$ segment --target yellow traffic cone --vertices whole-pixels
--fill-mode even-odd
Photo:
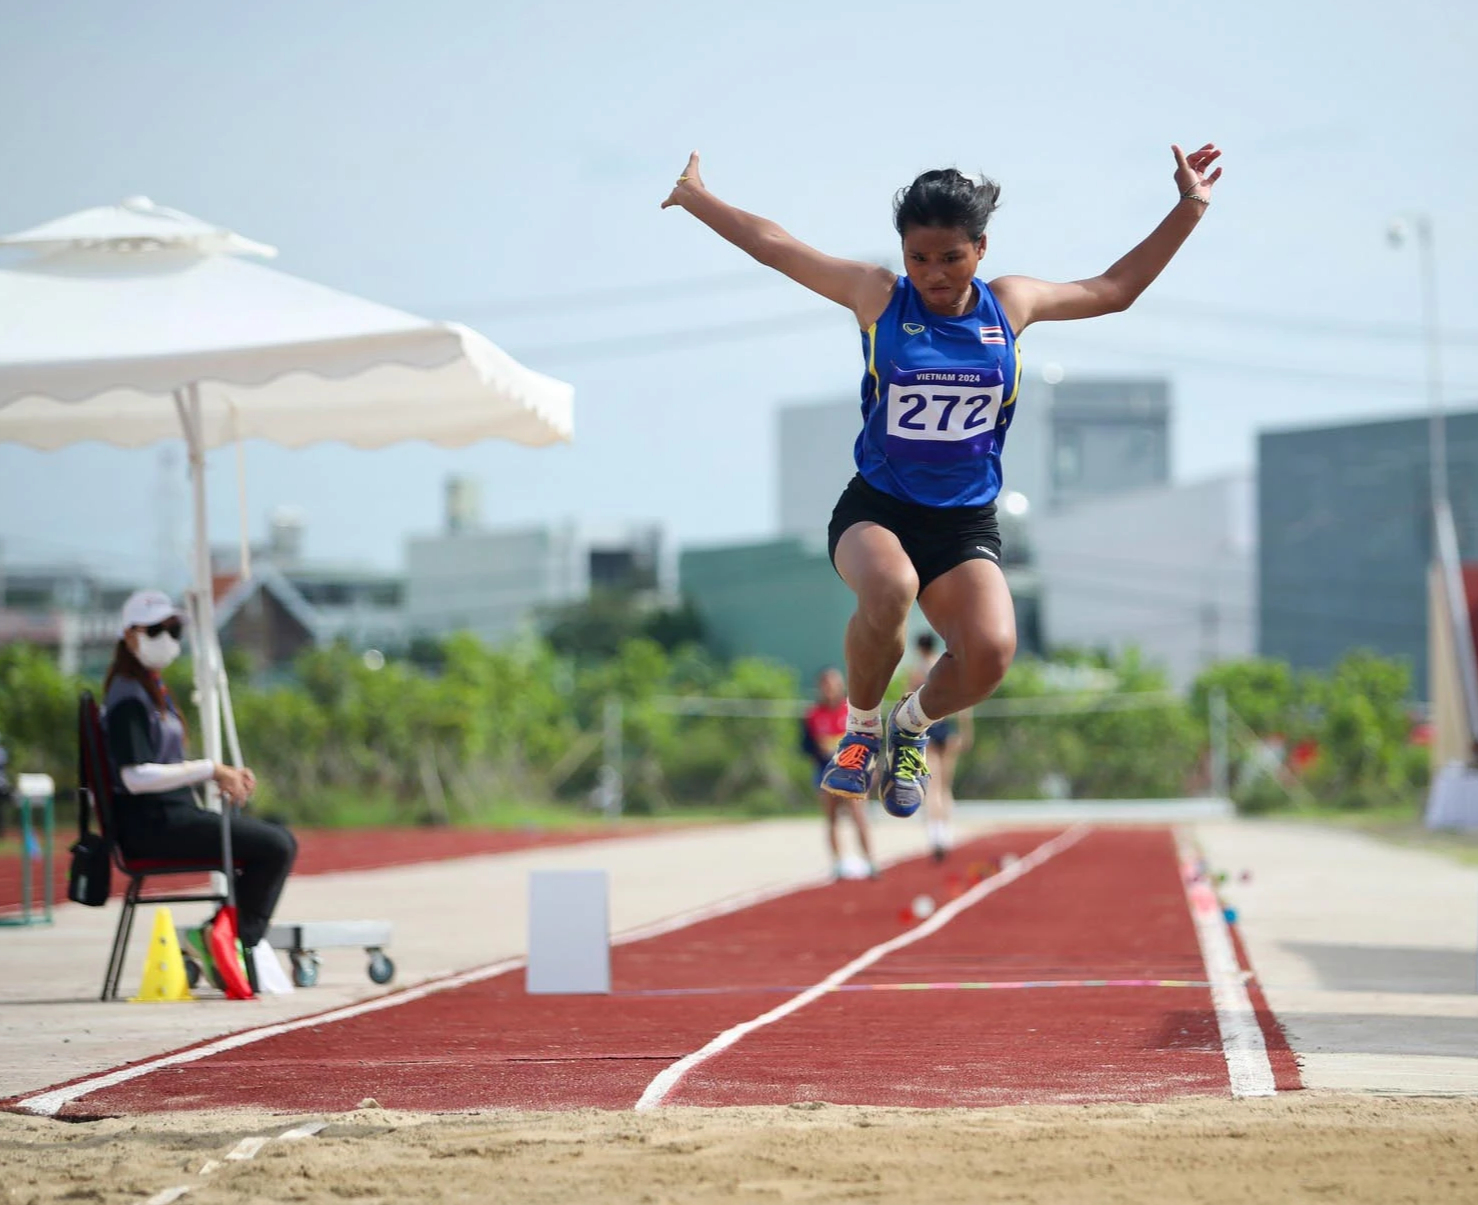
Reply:
[[[153,929],[148,948],[139,995],[131,998],[131,1002],[163,1002],[192,1000],[176,930],[168,907],[158,907],[155,912]]]

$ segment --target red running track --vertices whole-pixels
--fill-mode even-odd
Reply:
[[[294,874],[311,875],[372,869],[601,840],[650,835],[674,826],[626,823],[551,830],[538,829],[381,828],[358,830],[293,830],[300,847]],[[20,909],[22,899],[21,861],[18,851],[0,855],[0,912]],[[68,826],[65,832],[58,830],[53,885],[54,903],[65,902],[70,855],[66,851],[75,838],[75,826]],[[33,899],[40,902],[42,862],[33,859]],[[180,891],[187,883],[177,878],[159,890]]]
[[[1229,1093],[1228,1070],[1207,986],[1143,986],[1168,981],[1203,984],[1206,977],[1170,833],[1161,829],[1098,830],[962,912],[939,931],[881,959],[843,987],[750,1034],[686,1075],[663,1103],[714,1106],[803,1101],[933,1107],[1055,1102],[1154,1101],[1180,1095]],[[995,834],[960,850],[953,870],[920,859],[888,870],[882,882],[850,882],[804,890],[613,950],[613,995],[602,997],[528,997],[519,970],[341,1021],[315,1024],[85,1095],[63,1107],[62,1116],[90,1117],[190,1108],[251,1106],[291,1112],[350,1110],[365,1096],[401,1110],[632,1108],[654,1077],[731,1027],[764,1014],[915,923],[899,915],[916,894],[959,895],[963,867],[1029,851],[1053,833]],[[1294,1059],[1259,993],[1253,993],[1278,1088],[1299,1087]],[[1139,986],[1060,986],[1087,980],[1132,981]]]

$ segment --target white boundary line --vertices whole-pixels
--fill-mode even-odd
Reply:
[[[231,1151],[223,1156],[223,1160],[208,1159],[196,1174],[201,1178],[208,1177],[223,1166],[223,1161],[244,1161],[253,1159],[268,1143],[274,1140],[273,1135],[259,1135],[241,1139]],[[305,1123],[276,1135],[275,1141],[295,1141],[314,1136],[327,1126],[327,1122],[319,1120]],[[178,1185],[160,1191],[147,1199],[141,1205],[171,1205],[192,1190],[192,1185]]]
[[[1207,973],[1233,1097],[1259,1097],[1276,1095],[1276,1085],[1262,1030],[1249,996],[1228,925],[1212,886],[1196,873],[1198,858],[1185,832],[1175,832],[1181,877]]]
[[[649,1083],[636,1104],[636,1110],[643,1111],[657,1108],[690,1070],[732,1046],[750,1033],[785,1017],[817,999],[887,955],[936,932],[962,912],[1079,841],[1091,830],[1081,823],[1051,839],[997,874],[981,882],[937,911],[922,923],[894,938],[874,946],[816,984],[765,1013],[725,1030],[704,1046],[665,1068]]]
[[[18,1100],[10,1107],[43,1116],[55,1116],[63,1107],[86,1095],[124,1083],[164,1068],[186,1064],[307,1027],[332,1023],[387,1009],[492,978],[525,965],[525,956],[505,959],[470,970],[430,980],[404,990],[340,1008],[231,1034],[202,1045],[88,1078]],[[613,944],[627,944],[671,932],[789,894],[829,884],[830,876],[811,876],[730,895],[712,903],[621,932],[613,938]]]

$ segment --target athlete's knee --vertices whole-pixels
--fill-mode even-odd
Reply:
[[[961,674],[968,689],[980,699],[987,697],[998,687],[1012,663],[1016,649],[1016,636],[1013,628],[982,628],[969,633],[955,646],[951,646],[950,653],[959,659]]]
[[[891,574],[870,579],[858,594],[858,611],[871,626],[879,628],[901,628],[905,622],[918,592],[918,578],[911,570],[907,573]]]

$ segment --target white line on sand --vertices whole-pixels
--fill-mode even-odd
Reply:
[[[244,1161],[252,1159],[274,1138],[270,1135],[244,1137],[223,1159],[227,1161]],[[328,1125],[326,1121],[318,1120],[301,1124],[274,1136],[279,1141],[294,1141],[314,1136]],[[190,1185],[181,1185],[162,1190],[146,1200],[142,1205],[169,1205],[192,1190]],[[203,1164],[198,1173],[202,1178],[212,1174],[223,1166],[222,1160],[210,1159]]]
[[[1211,885],[1196,871],[1199,859],[1184,832],[1176,832],[1182,878],[1206,970],[1228,1070],[1232,1095],[1239,1097],[1275,1096],[1275,1081],[1262,1031],[1247,990],[1226,918]]]
[[[658,1107],[688,1071],[733,1045],[750,1033],[785,1017],[825,994],[887,955],[936,932],[966,909],[1035,868],[1082,839],[1090,830],[1086,825],[1077,825],[1048,841],[997,874],[977,884],[964,894],[939,909],[924,922],[896,937],[873,947],[816,984],[769,1011],[724,1031],[703,1047],[667,1067],[650,1082],[634,1107],[639,1111]]]
[[[431,995],[477,983],[526,965],[524,957],[514,957],[463,972],[429,980],[404,990],[326,1012],[235,1033],[202,1045],[44,1091],[16,1102],[14,1108],[52,1117],[68,1104],[94,1092],[124,1083],[164,1068],[186,1064],[310,1026],[320,1026],[403,1005]],[[810,876],[724,897],[716,902],[619,933],[612,944],[625,944],[669,933],[708,919],[738,911],[796,891],[822,886],[830,881],[828,876]]]
[[[241,1140],[224,1158],[228,1161],[243,1161],[253,1159],[270,1140],[270,1136],[249,1136]]]

